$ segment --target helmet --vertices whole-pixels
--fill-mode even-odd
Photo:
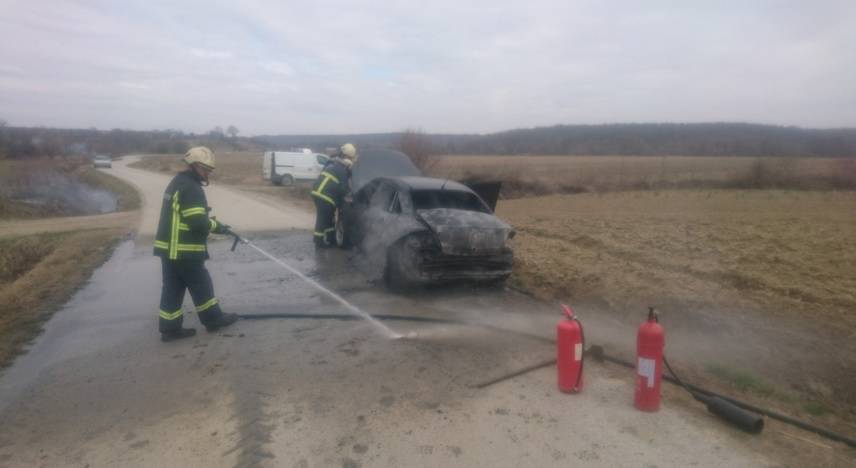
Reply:
[[[340,149],[340,152],[343,158],[343,159],[347,159],[355,162],[358,156],[356,149],[354,145],[350,143],[343,144]]]
[[[202,146],[197,147],[194,147],[187,151],[183,159],[184,162],[189,165],[195,164],[199,164],[210,170],[215,170],[215,160],[214,153],[209,148]]]

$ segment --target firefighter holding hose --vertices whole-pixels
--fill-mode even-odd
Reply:
[[[184,328],[182,307],[185,291],[189,290],[200,320],[208,331],[212,332],[232,324],[239,319],[237,315],[223,312],[214,294],[212,281],[204,262],[208,259],[207,240],[209,233],[226,234],[230,232],[229,226],[208,215],[209,209],[203,187],[208,185],[208,177],[215,168],[214,153],[209,149],[202,146],[191,148],[182,159],[189,168],[177,174],[168,185],[163,196],[162,207],[154,245],[154,255],[161,257],[163,285],[161,295],[159,317],[159,328],[163,342],[195,336],[195,328]]]
[[[316,209],[316,220],[314,234],[314,240],[315,246],[320,248],[336,246],[335,223],[336,210],[341,207],[345,196],[349,189],[349,181],[352,165],[356,162],[358,155],[355,146],[350,143],[345,143],[326,165],[315,182],[311,193]]]

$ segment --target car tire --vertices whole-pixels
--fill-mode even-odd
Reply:
[[[286,186],[290,186],[294,184],[294,180],[293,176],[289,174],[284,174],[286,175],[281,176],[279,180],[279,185]]]
[[[336,239],[337,245],[343,249],[349,250],[353,247],[351,236],[347,229],[345,224],[343,211],[341,209],[337,211],[335,227]]]

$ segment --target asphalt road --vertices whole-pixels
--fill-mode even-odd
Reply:
[[[160,283],[158,260],[151,255],[150,239],[159,199],[169,177],[131,169],[116,163],[112,172],[133,182],[145,196],[138,239],[123,243],[91,280],[50,322],[30,350],[0,376],[0,466],[348,466],[749,466],[776,465],[741,435],[702,411],[666,401],[658,414],[641,413],[632,408],[632,375],[605,365],[586,364],[586,388],[580,395],[563,395],[556,390],[555,370],[550,366],[480,389],[479,384],[552,358],[556,352],[550,341],[558,315],[555,308],[510,291],[456,288],[406,296],[387,293],[352,254],[336,251],[314,252],[308,230],[312,214],[214,186],[205,189],[218,218],[245,232],[259,246],[325,284],[368,313],[449,320],[454,323],[427,323],[401,320],[384,322],[407,339],[388,340],[365,320],[353,320],[346,310],[245,245],[232,254],[228,239],[213,240],[209,266],[223,309],[241,314],[334,314],[343,319],[295,318],[244,320],[217,334],[206,333],[185,301],[186,323],[202,332],[192,339],[165,344],[158,340],[157,311]],[[633,331],[581,311],[590,337],[633,345]]]

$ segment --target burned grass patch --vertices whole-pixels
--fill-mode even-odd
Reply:
[[[87,160],[58,160],[45,159],[28,161],[0,161],[0,219],[32,219],[50,217],[100,214],[137,209],[140,205],[139,196],[133,187],[114,177],[93,169]]]

